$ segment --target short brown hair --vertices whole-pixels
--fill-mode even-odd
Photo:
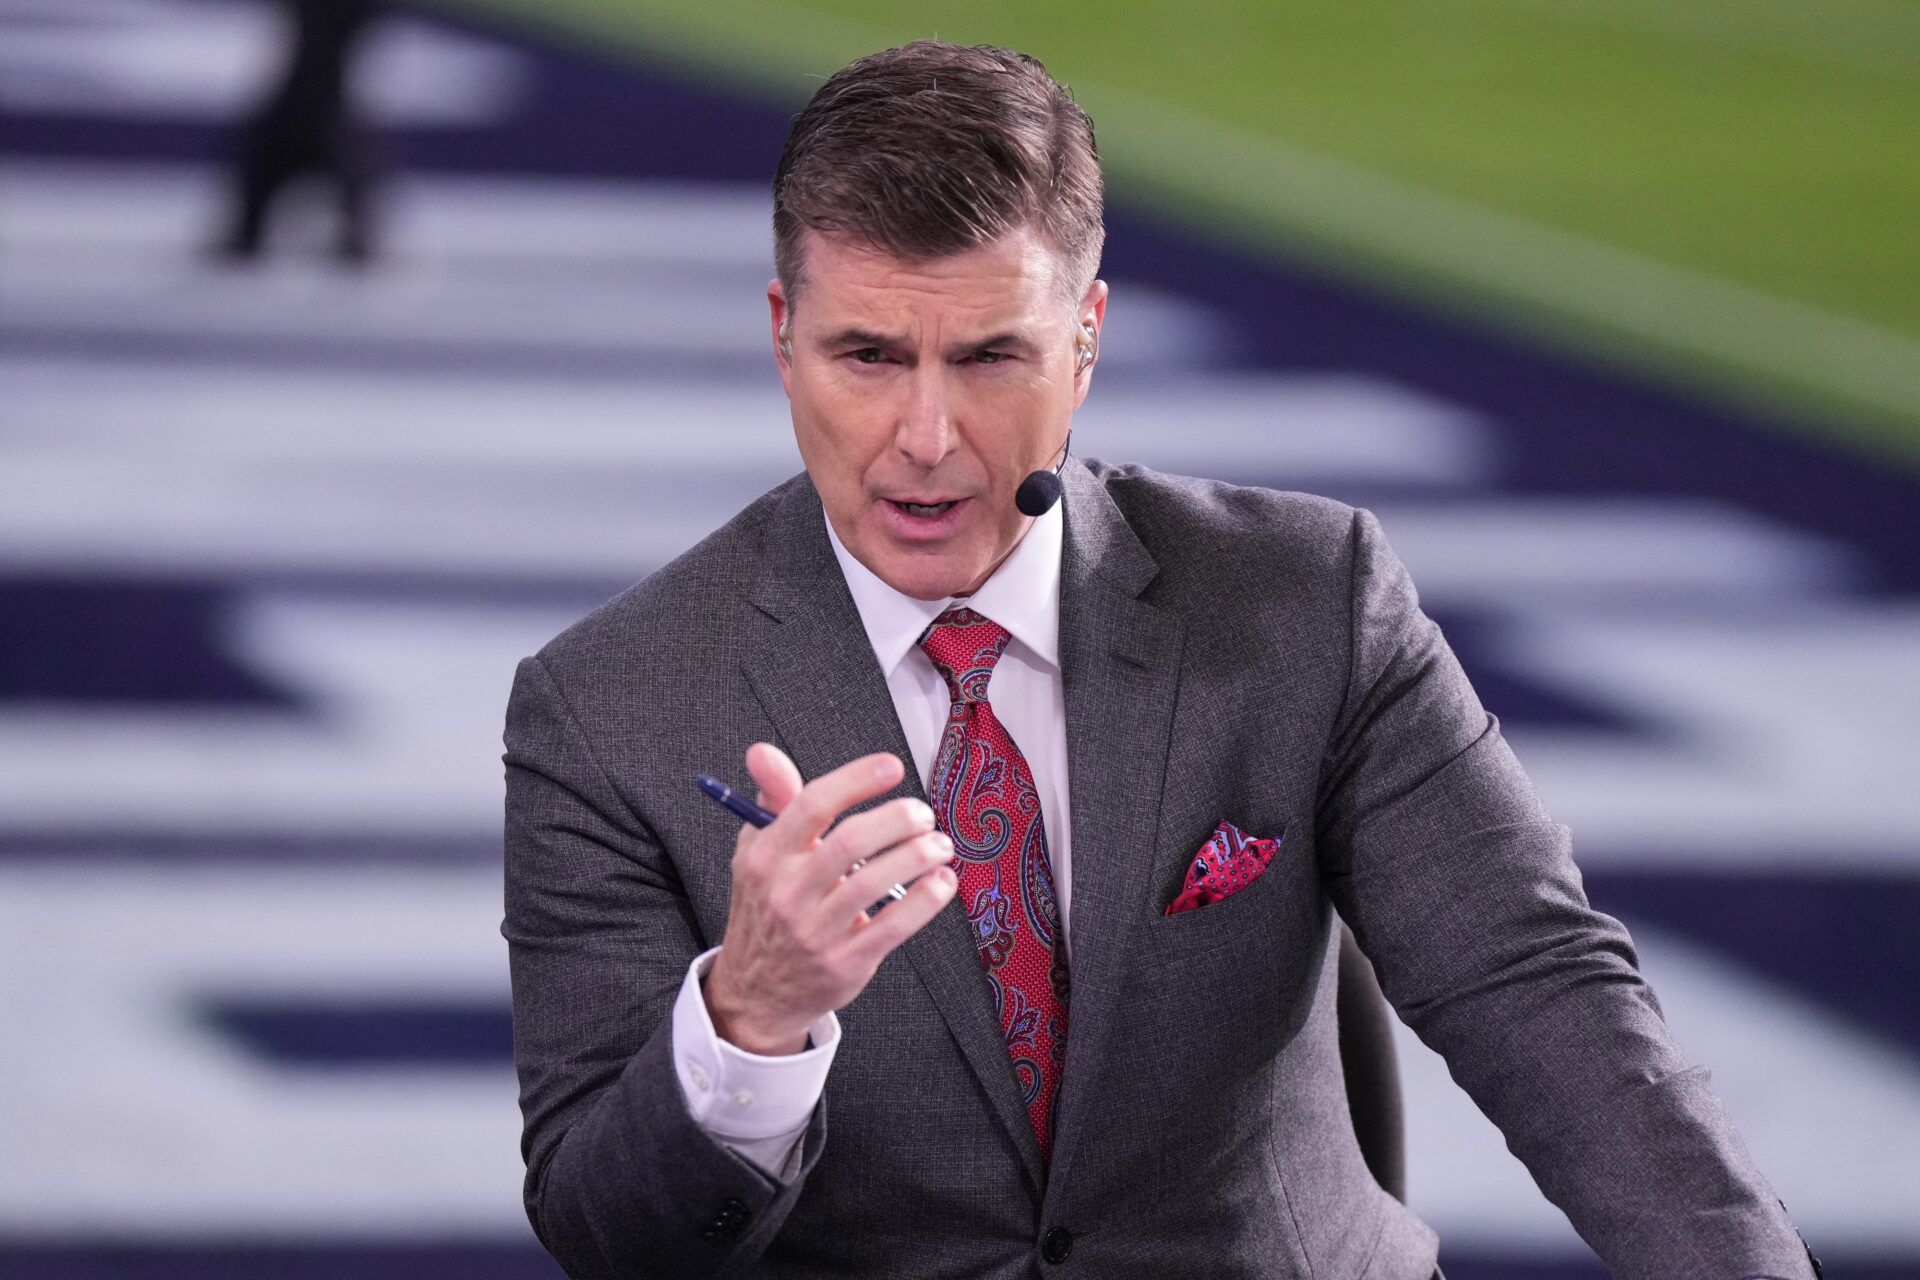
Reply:
[[[1013,49],[922,40],[857,59],[829,77],[793,122],[773,180],[775,267],[791,301],[804,280],[799,243],[802,229],[851,238],[908,261],[923,261],[965,251],[1031,223],[1059,252],[1066,283],[1076,301],[1096,275],[1103,241],[1101,176],[1091,120],[1039,60]]]

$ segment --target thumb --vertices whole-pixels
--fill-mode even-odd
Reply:
[[[757,742],[748,749],[745,760],[748,771],[759,787],[758,802],[772,813],[779,814],[801,790],[804,782],[797,767],[783,751],[769,743]]]

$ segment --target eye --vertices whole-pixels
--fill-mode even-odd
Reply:
[[[993,365],[1004,361],[1007,357],[1004,353],[990,350],[976,353],[973,358],[975,363],[985,365]]]
[[[878,348],[868,347],[855,350],[849,353],[852,359],[861,364],[871,365],[880,363],[884,358],[884,353]]]

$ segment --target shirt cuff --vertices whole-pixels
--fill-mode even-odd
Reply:
[[[837,1018],[831,1011],[809,1024],[810,1047],[798,1054],[765,1056],[749,1052],[719,1038],[713,1027],[701,983],[721,948],[715,947],[699,955],[690,965],[673,1010],[672,1048],[676,1069],[692,1117],[706,1132],[722,1140],[759,1140],[796,1136],[804,1131],[821,1096],[841,1036]]]

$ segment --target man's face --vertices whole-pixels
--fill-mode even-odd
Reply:
[[[909,263],[851,241],[803,232],[804,291],[791,308],[777,279],[768,290],[777,347],[782,322],[791,319],[791,360],[779,357],[799,450],[836,533],[854,557],[894,589],[923,600],[970,593],[982,585],[1032,524],[1014,505],[1014,492],[1029,473],[1056,463],[1073,413],[1086,396],[1092,369],[1076,370],[1081,324],[1101,325],[1107,286],[1097,280],[1076,308],[1064,298],[1055,253],[1043,237],[1024,227],[980,248],[928,262]]]

